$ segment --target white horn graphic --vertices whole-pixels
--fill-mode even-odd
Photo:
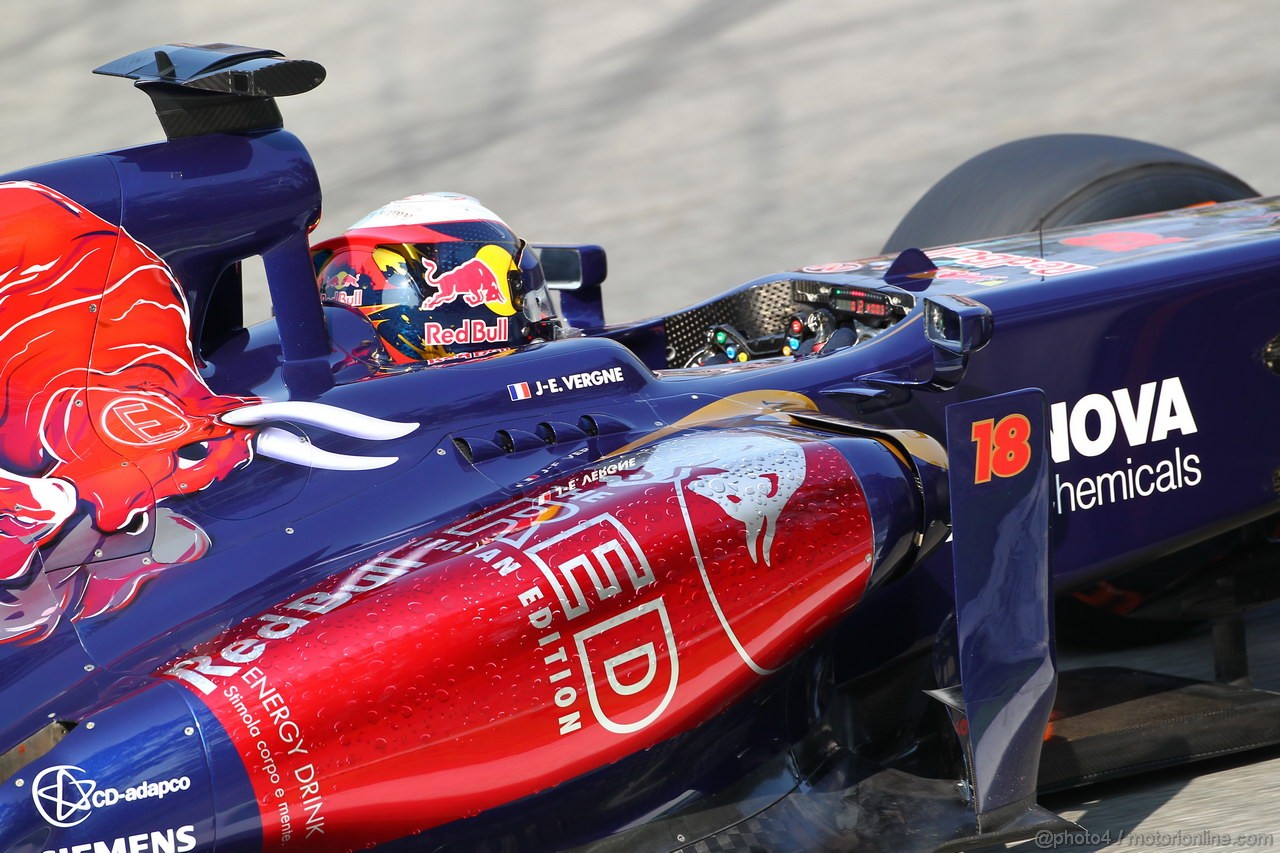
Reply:
[[[399,457],[366,457],[332,453],[319,448],[303,438],[285,430],[270,427],[261,431],[256,437],[254,443],[255,450],[263,456],[290,463],[318,469],[345,471],[372,470],[389,466],[397,461]]]
[[[370,440],[388,440],[404,437],[419,427],[417,422],[404,423],[384,420],[326,404],[301,401],[286,401],[249,405],[224,413],[221,417],[222,422],[235,426],[254,426],[273,421],[288,421],[310,426],[318,426],[347,436]]]

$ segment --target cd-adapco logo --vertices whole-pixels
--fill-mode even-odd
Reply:
[[[85,772],[82,768],[68,765],[56,765],[43,770],[33,779],[32,794],[36,808],[45,820],[54,826],[66,828],[75,826],[87,819],[91,812],[90,798],[96,787],[96,782],[90,779],[82,778]]]
[[[95,780],[87,778],[84,769],[70,765],[55,765],[42,770],[32,781],[32,794],[34,803],[41,816],[51,825],[66,828],[78,825],[89,817],[93,808],[110,807],[122,801],[131,802],[147,799],[162,799],[169,794],[190,789],[191,781],[187,775],[157,782],[144,781],[138,785],[123,789],[111,788],[98,788]]]

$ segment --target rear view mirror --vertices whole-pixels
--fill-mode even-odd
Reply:
[[[963,296],[952,294],[937,294],[924,298],[925,331],[927,337],[934,346],[952,355],[965,356],[983,347],[991,338],[992,326],[990,310],[982,304]]]
[[[584,244],[535,244],[533,248],[537,251],[547,287],[558,292],[561,313],[572,326],[582,329],[594,329],[604,326],[601,286],[607,275],[606,251],[598,245]]]
[[[961,295],[941,293],[924,298],[924,328],[926,337],[934,347],[935,383],[945,387],[955,384],[964,373],[969,355],[985,346],[991,338],[993,326],[991,312],[985,305]]]
[[[538,252],[547,286],[554,290],[580,290],[598,288],[605,278],[607,271],[605,251],[601,246],[582,244],[565,244],[549,245],[535,244],[534,248]]]

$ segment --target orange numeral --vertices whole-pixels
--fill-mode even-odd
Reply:
[[[997,421],[989,419],[972,423],[972,439],[977,445],[977,454],[975,470],[975,483],[985,483],[990,481],[993,475],[1004,478],[1016,476],[1026,469],[1031,459],[1031,449],[1029,443],[1032,428],[1027,418],[1020,414],[1010,414]]]

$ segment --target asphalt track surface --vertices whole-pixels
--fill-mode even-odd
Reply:
[[[50,0],[4,6],[0,66],[0,169],[159,139],[149,103],[121,80],[89,76],[89,68],[147,46],[172,41],[245,43],[324,63],[330,77],[316,92],[280,101],[287,125],[310,146],[326,190],[325,216],[316,237],[329,237],[375,206],[413,192],[448,189],[476,195],[530,240],[599,242],[610,252],[606,316],[618,321],[666,312],[768,271],[876,254],[905,211],[935,180],[972,155],[1012,139],[1054,132],[1093,132],[1135,137],[1186,150],[1238,174],[1263,193],[1280,193],[1280,7],[1266,0],[1084,0],[1042,4],[1016,0],[856,2],[738,0],[628,3],[453,0],[335,4],[233,0],[197,4]],[[1054,849],[1247,850],[1280,847],[1280,757],[1280,752],[1149,776],[1053,798],[1049,804],[1110,841]],[[1280,615],[1266,611],[1251,621],[1254,673],[1260,685],[1280,690]],[[1202,676],[1212,674],[1206,639],[1145,652],[1142,667]],[[1275,841],[1219,845],[1217,837],[1269,832]],[[1229,312],[1187,334],[1229,334]],[[265,297],[249,313],[267,317]]]

